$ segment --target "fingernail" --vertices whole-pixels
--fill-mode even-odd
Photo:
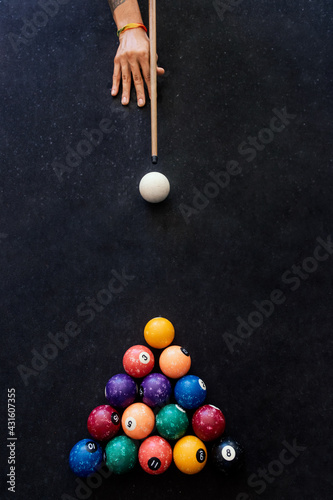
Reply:
[[[144,105],[144,102],[142,98],[140,98],[138,102],[138,104],[140,107]]]
[[[124,97],[122,99],[122,104],[127,104],[127,99],[128,98]]]
[[[115,95],[115,88],[112,88],[111,93],[113,95]]]

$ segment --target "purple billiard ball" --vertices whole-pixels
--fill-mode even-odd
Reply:
[[[106,385],[105,390],[105,396],[111,406],[124,409],[133,403],[136,397],[137,393],[137,385],[133,378],[126,374],[117,374],[110,378]]]
[[[157,373],[152,373],[145,377],[142,382],[139,391],[140,396],[143,402],[144,403],[151,407],[162,406],[166,404],[170,398],[172,390],[170,381],[168,379],[165,375]]]

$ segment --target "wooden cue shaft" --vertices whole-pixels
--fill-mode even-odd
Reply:
[[[156,46],[156,0],[149,0],[149,28],[150,50],[150,73],[151,95],[151,159],[153,164],[156,164],[158,160],[157,141],[157,66],[156,55],[157,51]]]

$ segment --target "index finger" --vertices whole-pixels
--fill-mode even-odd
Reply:
[[[114,65],[113,78],[113,82],[111,92],[112,96],[116,96],[118,94],[121,76],[121,68],[119,63],[115,61]]]

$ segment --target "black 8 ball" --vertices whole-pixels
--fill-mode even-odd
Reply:
[[[225,474],[229,474],[233,473],[239,469],[242,465],[244,460],[244,453],[243,449],[239,443],[233,439],[225,437],[218,442],[212,447],[211,456],[213,464],[222,472]]]

